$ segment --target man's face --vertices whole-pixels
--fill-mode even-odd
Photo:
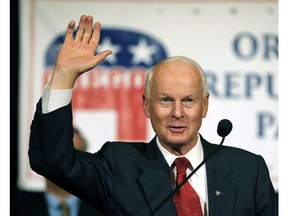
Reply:
[[[181,60],[173,60],[173,61],[166,63],[157,69],[153,75],[151,82],[150,96],[149,98],[145,97],[143,100],[144,110],[146,117],[150,118],[151,124],[157,135],[162,146],[169,150],[181,148],[181,152],[185,153],[195,145],[197,141],[197,133],[201,125],[203,119],[206,115],[208,107],[208,94],[203,94],[203,87],[201,77],[199,73],[192,65]]]

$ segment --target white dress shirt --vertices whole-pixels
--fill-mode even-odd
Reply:
[[[60,90],[50,89],[50,88],[47,83],[44,89],[42,96],[42,111],[44,114],[47,113],[51,112],[57,109],[67,105],[71,102],[72,99],[73,89],[64,90]]]

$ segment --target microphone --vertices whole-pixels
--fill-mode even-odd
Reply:
[[[217,131],[218,135],[223,138],[230,134],[230,133],[232,130],[232,123],[227,119],[222,119],[218,124]]]
[[[181,183],[175,187],[169,195],[154,209],[150,215],[150,216],[154,216],[169,199],[179,190],[181,186],[182,186],[196,173],[198,169],[210,159],[220,148],[224,142],[226,136],[228,136],[232,130],[233,127],[231,122],[227,119],[223,119],[218,123],[217,132],[217,133],[222,139],[220,143],[217,148],[205,158],[203,160]]]

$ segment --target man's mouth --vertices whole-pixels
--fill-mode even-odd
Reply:
[[[183,133],[186,129],[186,127],[184,126],[168,126],[168,130],[172,132],[173,133]]]

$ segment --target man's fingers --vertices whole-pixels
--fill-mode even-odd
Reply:
[[[89,43],[94,47],[97,48],[100,37],[101,25],[99,22],[95,22],[94,27],[94,32],[93,30],[92,38],[91,38]]]
[[[82,40],[85,30],[87,20],[87,16],[83,15],[82,15],[80,19],[78,27],[75,38],[75,41],[82,41]]]
[[[96,65],[97,65],[104,61],[108,55],[112,54],[112,51],[110,50],[105,50],[99,53],[99,54],[94,57],[94,59],[96,63]]]
[[[92,16],[88,16],[87,19],[86,27],[85,30],[83,38],[83,42],[89,43],[90,39],[92,35],[92,30],[93,32],[92,28],[93,22],[93,18]]]
[[[75,25],[75,21],[73,20],[71,21],[69,22],[71,23],[69,23],[66,31],[65,42],[69,42],[69,41],[73,40],[73,32]]]

